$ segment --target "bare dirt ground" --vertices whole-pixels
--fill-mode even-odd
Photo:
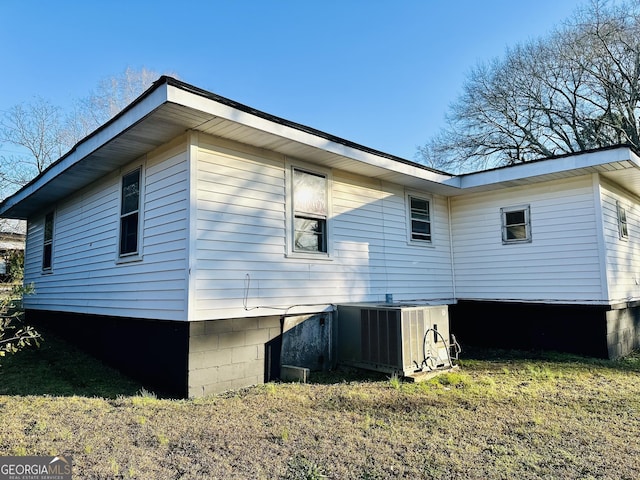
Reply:
[[[559,356],[551,360],[527,358],[525,354],[498,358],[462,360],[462,369],[416,385],[392,379],[341,372],[317,376],[314,384],[267,384],[204,399],[182,400],[161,399],[76,352],[48,356],[45,351],[20,353],[0,366],[0,455],[72,455],[75,479],[227,479],[231,478],[354,479],[410,478],[415,479],[640,479],[640,356],[619,363]],[[47,376],[67,379],[49,380]]]

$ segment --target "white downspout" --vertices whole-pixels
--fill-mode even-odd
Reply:
[[[451,197],[447,197],[448,219],[449,240],[450,246],[450,259],[451,267],[452,283],[453,299],[457,304],[456,281],[454,258],[453,243],[452,226],[451,203]]]
[[[187,135],[187,161],[189,174],[187,180],[187,197],[188,201],[187,206],[187,235],[186,258],[187,279],[186,280],[186,320],[191,321],[195,316],[196,288],[196,263],[195,258],[197,247],[197,187],[198,163],[199,135],[197,131],[190,131]]]
[[[611,303],[608,279],[607,258],[607,243],[604,230],[604,220],[602,204],[602,190],[600,182],[600,177],[598,173],[592,173],[592,180],[593,197],[596,219],[596,227],[598,243],[600,277],[601,291],[602,298],[609,304]]]

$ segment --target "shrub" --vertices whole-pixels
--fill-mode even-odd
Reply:
[[[7,281],[14,283],[23,281],[24,271],[24,250],[14,250],[9,252],[8,252],[5,258]]]
[[[4,356],[8,353],[13,354],[26,347],[33,345],[40,346],[41,335],[32,327],[24,324],[24,311],[22,307],[22,300],[24,295],[33,293],[33,286],[11,285],[9,289],[0,293],[0,357]]]

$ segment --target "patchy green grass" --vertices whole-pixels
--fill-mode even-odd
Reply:
[[[0,371],[0,455],[73,455],[75,478],[202,479],[232,478],[351,479],[409,478],[414,479],[640,479],[640,355],[613,362],[562,355],[542,356],[519,352],[479,352],[461,361],[461,370],[444,374],[423,383],[409,383],[385,376],[364,376],[350,371],[316,376],[317,384],[272,383],[201,399],[185,400],[164,399],[55,340],[48,340],[39,351],[24,352],[4,361]]]
[[[142,386],[107,366],[47,332],[43,330],[43,341],[39,348],[28,348],[16,354],[0,358],[0,395],[94,396],[112,398],[122,395],[135,395]]]

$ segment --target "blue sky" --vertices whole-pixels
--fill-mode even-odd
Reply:
[[[442,128],[447,107],[460,93],[465,76],[476,63],[502,55],[507,47],[543,35],[573,13],[585,1],[563,0],[319,0],[211,0],[207,1],[63,0],[0,0],[0,113],[17,103],[41,96],[63,107],[88,94],[102,79],[122,72],[128,67],[175,73],[181,80],[259,109],[398,156],[413,159],[417,148]]]

